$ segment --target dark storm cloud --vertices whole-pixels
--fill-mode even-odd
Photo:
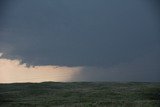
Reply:
[[[50,65],[48,64],[71,66],[88,66],[105,67],[109,67],[123,63],[129,63],[138,58],[144,56],[151,51],[155,53],[159,53],[160,44],[160,40],[159,35],[160,35],[158,14],[159,10],[153,7],[155,5],[147,1],[141,0],[125,0],[121,1],[117,0],[50,0],[42,1],[44,0],[36,0],[32,1],[26,0],[14,0],[14,2],[8,1],[6,2],[10,5],[2,10],[6,13],[2,16],[0,22],[4,24],[0,24],[0,51],[2,51],[6,57],[10,57],[13,58],[17,57],[21,58],[26,62],[30,64],[39,65]]]
[[[130,62],[124,63],[120,63],[111,67],[107,68],[89,67],[84,67],[79,73],[72,76],[71,81],[122,81],[120,82],[129,81],[146,82],[159,82],[160,80],[159,75],[160,77],[160,66],[159,68],[160,62],[160,56],[159,58],[160,52],[158,53],[153,51],[141,57],[139,57]]]

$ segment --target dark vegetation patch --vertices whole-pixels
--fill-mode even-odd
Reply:
[[[61,107],[112,107],[160,107],[160,83],[142,83],[134,82],[124,83],[102,82],[75,82],[67,83],[49,82],[46,82],[42,83],[27,83],[5,84],[0,84],[0,107],[52,107],[56,106]]]

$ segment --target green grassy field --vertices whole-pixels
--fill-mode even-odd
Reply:
[[[77,82],[67,83],[49,82],[46,82],[42,83],[28,83],[6,84],[0,84],[0,107],[160,107],[160,83],[139,83],[134,82],[124,83],[102,82]]]

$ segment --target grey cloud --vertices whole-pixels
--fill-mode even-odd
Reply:
[[[50,0],[45,1],[41,0],[30,1],[22,0],[14,0],[14,2],[8,1],[7,3],[9,7],[5,8],[4,7],[5,13],[0,19],[1,24],[0,26],[0,51],[4,52],[6,57],[15,58],[19,57],[23,59],[24,62],[35,65],[48,65],[50,64],[66,66],[87,66],[104,67],[108,68],[122,63],[129,63],[138,58],[152,51],[159,54],[160,42],[159,34],[160,36],[159,27],[158,11],[149,1],[139,1],[127,0],[121,1],[117,0],[113,1],[100,0],[102,1],[94,0],[87,0],[83,1],[77,0],[78,1],[72,0],[67,1],[65,0],[60,0],[56,1]],[[158,12],[153,12],[152,8],[153,8]],[[6,33],[1,33],[2,32],[8,32]]]
[[[159,55],[160,53],[155,54],[154,52],[150,52],[150,53],[140,57],[136,59],[131,62],[127,63],[123,63],[116,65],[113,66],[109,68],[105,68],[99,67],[101,68],[95,67],[84,67],[79,74],[75,74],[74,77],[73,75],[71,81],[119,81],[123,82],[128,81],[135,81],[140,82],[138,81],[145,82],[159,82],[160,80],[159,75],[160,77],[160,67],[159,69],[160,63],[160,57]]]

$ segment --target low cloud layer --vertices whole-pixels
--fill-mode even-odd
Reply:
[[[68,81],[72,78],[73,74],[77,73],[79,72],[81,68],[79,67],[64,67],[48,65],[49,66],[29,66],[29,67],[24,63],[23,65],[20,60],[14,60],[2,58],[0,58],[0,83],[6,83],[23,82],[39,82],[48,81],[63,82]]]
[[[123,81],[121,82],[127,81],[148,82],[159,82],[160,80],[160,70],[159,66],[160,64],[160,60],[159,53],[155,54],[154,52],[150,52],[144,56],[138,58],[129,63],[121,63],[117,65],[110,67],[101,67],[87,66],[75,67],[59,66],[49,65],[33,66],[31,65],[29,66],[21,61],[17,59],[13,60],[4,58],[0,58],[0,83],[5,83],[24,82],[41,82],[45,81],[66,82],[73,82],[78,81],[76,82],[83,81]],[[4,54],[0,53],[1,57],[2,56]]]

